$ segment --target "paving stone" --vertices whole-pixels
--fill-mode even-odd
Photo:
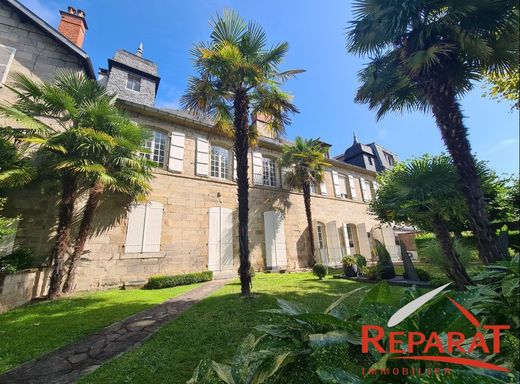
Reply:
[[[194,289],[188,293],[169,300],[159,305],[132,316],[125,320],[111,325],[100,331],[94,333],[79,342],[63,347],[40,358],[28,362],[5,373],[0,375],[0,384],[40,384],[45,383],[66,384],[75,382],[81,377],[94,371],[103,363],[121,354],[139,346],[155,332],[170,321],[174,320],[178,315],[226,284],[229,280],[214,280]]]

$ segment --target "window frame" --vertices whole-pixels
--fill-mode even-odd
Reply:
[[[327,247],[326,234],[326,229],[324,224],[320,222],[318,222],[316,226],[318,243],[318,249],[326,249]]]
[[[267,156],[262,156],[262,176],[263,186],[273,187],[277,187],[277,176],[276,171],[277,173],[276,161],[274,158]],[[268,167],[266,167],[266,163],[268,163]]]
[[[340,198],[345,199],[352,199],[351,192],[350,184],[348,175],[342,174],[338,174],[338,179],[341,187],[342,183],[343,184],[345,193],[340,193]]]
[[[126,89],[128,89],[135,92],[140,92],[141,88],[141,82],[142,78],[139,76],[131,73],[127,73],[127,76]],[[134,89],[134,87],[130,87],[129,85],[132,81],[132,84],[137,84],[138,88],[139,89]]]
[[[211,144],[209,150],[210,160],[209,173],[210,177],[223,180],[230,180],[231,176],[231,151],[229,148],[216,144]],[[214,149],[218,149],[222,153],[218,154],[219,158],[218,167],[214,168],[214,152],[213,154]],[[222,165],[222,158],[225,153],[227,155],[226,164],[225,168]],[[214,175],[214,170],[216,170],[218,174]]]
[[[150,130],[153,135],[151,139],[145,141],[144,148],[148,149],[150,153],[143,153],[144,157],[156,164],[156,168],[164,168],[166,164],[167,155],[168,135],[164,132],[159,130],[151,129]],[[155,158],[156,145],[159,145],[158,152],[158,160],[153,159]],[[160,141],[157,141],[157,135],[164,137],[164,142]],[[162,153],[162,163],[161,160],[161,151]],[[159,147],[163,144],[163,148]]]
[[[5,70],[1,78],[0,79],[0,88],[2,88],[7,80],[8,75],[16,52],[16,48],[2,44],[0,44],[0,48],[1,47],[12,50],[6,64],[4,64],[0,63],[0,66],[5,66]]]

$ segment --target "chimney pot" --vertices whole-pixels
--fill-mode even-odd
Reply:
[[[63,11],[60,11],[61,17],[60,23],[58,27],[58,31],[70,41],[80,48],[82,48],[86,31],[88,29],[85,17],[85,12],[81,10],[76,10],[74,7],[70,6],[67,8],[67,12]]]

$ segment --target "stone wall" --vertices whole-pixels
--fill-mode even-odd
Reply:
[[[50,274],[48,269],[29,269],[6,275],[0,275],[0,313],[2,313],[31,301],[32,299],[45,296],[47,292]]]

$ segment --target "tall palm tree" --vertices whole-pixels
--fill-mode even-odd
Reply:
[[[196,44],[192,50],[197,76],[190,78],[187,90],[181,101],[184,108],[194,113],[202,113],[210,115],[215,120],[215,130],[233,139],[237,165],[238,207],[241,293],[244,296],[249,296],[251,282],[248,237],[249,191],[248,168],[248,152],[251,140],[255,140],[257,132],[250,127],[249,117],[251,113],[269,116],[268,127],[276,134],[282,133],[285,127],[290,121],[289,114],[298,112],[296,107],[291,103],[291,97],[280,89],[281,83],[300,72],[296,70],[280,72],[279,67],[288,50],[288,43],[281,42],[268,50],[266,35],[262,27],[252,22],[246,23],[235,11],[224,11],[222,16],[218,16],[211,21],[212,31],[210,41]]]
[[[104,194],[107,190],[126,197],[133,201],[144,201],[150,190],[149,182],[152,177],[150,161],[140,155],[141,146],[144,141],[145,132],[141,127],[124,117],[120,117],[104,123],[98,121],[95,125],[98,130],[102,130],[114,137],[117,141],[116,145],[111,152],[105,154],[100,162],[106,168],[104,173],[93,174],[91,178],[88,198],[84,208],[82,218],[74,244],[74,249],[69,261],[69,265],[62,292],[72,292],[75,288],[75,278],[76,270],[87,240],[92,232],[92,224],[99,204]],[[101,111],[101,118],[108,115]]]
[[[461,290],[472,282],[454,249],[453,240],[450,235],[450,221],[464,221],[467,214],[467,205],[459,186],[460,181],[452,162],[448,156],[440,156],[434,157],[424,156],[424,157],[401,163],[392,169],[382,174],[379,179],[380,184],[375,198],[370,205],[370,209],[381,221],[390,223],[397,222],[406,223],[424,229],[434,231],[445,257],[449,276]]]
[[[403,2],[384,0],[356,0],[353,5],[355,18],[348,32],[348,48],[350,52],[371,57],[371,61],[360,73],[361,86],[357,91],[356,101],[369,104],[370,109],[376,109],[378,119],[390,111],[400,111],[407,109],[431,110],[463,184],[463,192],[469,204],[473,230],[477,239],[480,259],[486,264],[501,258],[490,226],[482,189],[468,137],[458,99],[472,88],[474,80],[479,80],[489,70],[499,73],[518,71],[518,0],[460,0],[456,1],[440,0],[433,1],[417,0]]]
[[[38,121],[38,125],[49,121],[45,129],[35,130],[25,141],[38,146],[35,156],[35,163],[39,165],[39,171],[51,179],[59,180],[61,189],[55,245],[51,255],[52,271],[48,296],[53,299],[59,295],[64,274],[64,263],[70,244],[71,231],[75,206],[80,189],[89,185],[89,180],[109,178],[102,159],[117,148],[117,140],[108,133],[96,129],[96,124],[108,121],[118,115],[114,105],[114,97],[108,94],[103,86],[81,74],[70,72],[58,73],[53,83],[40,83],[18,73],[10,87],[16,94],[17,99],[12,108],[2,108],[2,113],[19,121],[21,115],[26,120]],[[96,121],[93,116],[95,110],[103,110],[105,114],[98,114]]]
[[[326,149],[319,139],[305,139],[297,136],[293,145],[284,144],[282,148],[283,154],[281,161],[281,165],[290,169],[285,174],[286,181],[291,188],[302,190],[306,214],[310,245],[310,265],[315,264],[315,248],[312,223],[311,196],[311,184],[315,185],[320,184],[323,180],[324,168],[330,165],[326,160],[325,154]]]

